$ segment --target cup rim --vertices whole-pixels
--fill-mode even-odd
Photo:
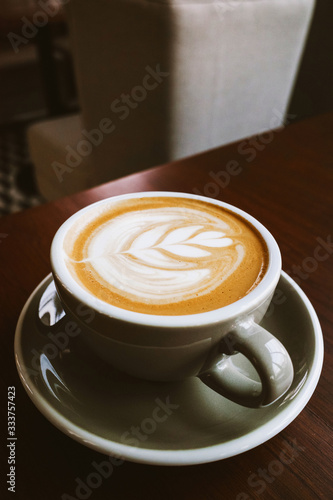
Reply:
[[[104,316],[131,323],[155,327],[184,327],[208,325],[242,316],[243,314],[260,306],[269,295],[274,291],[281,273],[281,254],[277,242],[265,226],[248,213],[226,202],[200,195],[188,193],[169,191],[148,191],[123,194],[108,197],[88,205],[72,215],[58,228],[51,245],[50,258],[53,275],[56,275],[58,281],[76,300]],[[258,285],[245,296],[231,304],[207,312],[184,315],[162,315],[142,313],[120,308],[103,301],[81,287],[72,276],[65,263],[61,258],[63,241],[67,231],[77,218],[93,207],[112,201],[117,201],[122,199],[139,198],[145,197],[177,197],[201,200],[227,209],[239,215],[249,222],[259,231],[267,246],[269,255],[267,271]]]

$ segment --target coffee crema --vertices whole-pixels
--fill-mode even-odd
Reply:
[[[258,285],[267,270],[268,262],[268,251],[265,242],[257,229],[240,216],[219,206],[200,200],[189,198],[160,196],[114,200],[93,207],[78,218],[67,233],[64,242],[65,262],[70,272],[78,284],[94,296],[117,307],[141,313],[164,315],[183,315],[201,313],[217,309],[230,304],[245,296]]]

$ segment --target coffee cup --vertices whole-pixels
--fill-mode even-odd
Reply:
[[[276,241],[266,228],[249,214],[224,202],[197,195],[173,192],[145,192],[121,195],[102,200],[83,209],[71,216],[57,231],[51,246],[51,263],[54,280],[64,310],[82,324],[82,338],[92,351],[118,369],[132,376],[155,381],[177,381],[194,376],[226,398],[244,406],[258,408],[271,404],[284,395],[291,385],[293,378],[293,366],[288,353],[280,341],[259,325],[270,303],[281,273],[281,255]],[[233,361],[236,353],[241,353],[254,367],[258,375],[255,380],[244,374]],[[82,323],[82,315],[77,312],[83,305],[93,311],[89,325]]]

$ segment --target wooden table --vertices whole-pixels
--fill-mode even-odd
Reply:
[[[332,403],[333,369],[332,349],[333,297],[333,252],[332,248],[333,220],[332,194],[333,180],[333,113],[309,119],[254,138],[132,175],[64,199],[0,219],[1,299],[1,405],[3,413],[2,436],[7,435],[7,386],[16,386],[16,418],[17,436],[16,495],[11,495],[7,490],[6,480],[8,451],[3,438],[2,443],[3,466],[1,498],[15,498],[21,500],[49,500],[75,497],[76,478],[85,479],[92,471],[92,461],[101,462],[104,456],[68,438],[49,423],[33,405],[21,385],[15,366],[13,352],[14,331],[18,316],[28,296],[50,271],[49,254],[50,243],[57,228],[66,218],[85,205],[108,196],[129,192],[148,190],[171,190],[200,193],[221,199],[243,209],[258,218],[275,236],[281,248],[284,269],[299,283],[315,307],[322,325],[325,343],[325,359],[323,371],[315,393],[306,407],[296,419],[279,434],[261,446],[235,457],[208,464],[183,467],[151,466],[127,462],[90,495],[91,499],[154,499],[243,500],[256,498],[312,500],[318,498],[327,500],[333,498],[332,463]],[[266,477],[261,488],[249,484],[250,475],[266,468],[277,459],[286,442],[296,442],[298,447],[293,460],[279,475]],[[319,239],[326,241],[328,257],[320,262],[315,257]]]

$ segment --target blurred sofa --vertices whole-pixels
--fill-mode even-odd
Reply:
[[[41,194],[50,200],[156,165],[181,158],[283,125],[314,8],[313,0],[96,0],[69,0],[66,5],[81,113],[33,124],[28,131],[29,148]]]

